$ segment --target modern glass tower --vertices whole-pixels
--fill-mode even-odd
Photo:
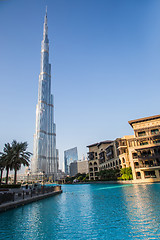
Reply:
[[[47,9],[44,21],[43,38],[41,45],[41,65],[39,78],[38,99],[38,103],[36,107],[36,128],[34,136],[34,145],[32,163],[32,173],[36,174],[40,173],[44,173],[48,175],[54,175],[55,179],[58,170],[57,168],[58,164],[57,161],[58,157],[57,155],[58,151],[56,151],[56,126],[54,122],[54,109],[53,96],[51,93],[51,65],[49,62],[49,43],[48,36],[47,13]]]
[[[75,161],[78,161],[78,154],[77,147],[75,147],[70,149],[69,149],[65,151],[64,152],[64,164],[65,172],[67,175],[70,174],[69,166],[70,164],[71,163]]]

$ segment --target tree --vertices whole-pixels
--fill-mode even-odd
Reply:
[[[98,176],[99,176],[101,180],[112,181],[110,180],[114,181],[112,180],[117,180],[117,178],[119,175],[119,169],[103,169],[105,170],[101,170],[98,174]]]
[[[132,180],[133,178],[132,174],[132,170],[131,167],[127,167],[129,168],[122,168],[120,171],[122,181],[123,180]]]
[[[14,184],[16,184],[17,176],[17,171],[20,170],[22,164],[24,166],[29,166],[30,159],[29,159],[32,154],[33,153],[31,153],[27,151],[26,151],[28,146],[27,142],[21,142],[19,143],[15,140],[13,140],[12,145],[12,155],[11,168],[14,169],[15,173],[14,174]]]
[[[12,155],[13,157],[12,152],[12,146],[8,143],[6,144],[5,145],[3,150],[3,154],[2,152],[0,153],[1,157],[1,159],[3,167],[7,168],[6,169],[6,184],[8,184],[8,180],[9,170],[11,169]]]
[[[27,142],[22,142],[18,143],[15,139],[14,141],[13,139],[12,144],[7,143],[5,145],[2,153],[0,153],[0,166],[2,170],[1,175],[1,179],[2,177],[3,169],[6,168],[6,184],[8,184],[8,180],[9,170],[13,170],[13,168],[15,172],[14,177],[14,183],[16,184],[17,175],[17,171],[21,168],[21,165],[28,166],[29,166],[29,159],[31,155],[31,153],[26,151],[28,146]]]
[[[0,156],[0,183],[1,185],[3,175],[3,171],[5,167],[5,163],[3,158],[4,157]]]

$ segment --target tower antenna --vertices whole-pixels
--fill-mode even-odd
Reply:
[[[47,15],[47,4],[46,6],[46,17]]]

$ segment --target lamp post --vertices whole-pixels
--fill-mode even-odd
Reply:
[[[27,174],[27,183],[29,183],[29,171]]]
[[[42,182],[44,186],[44,177],[45,171],[43,171],[42,174]]]

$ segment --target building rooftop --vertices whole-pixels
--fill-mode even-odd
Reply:
[[[100,146],[102,144],[109,144],[113,142],[112,140],[105,140],[107,141],[102,141],[98,143],[93,144],[86,146],[88,147],[97,146],[95,145]]]
[[[143,122],[151,120],[154,120],[160,118],[160,115],[156,115],[148,117],[132,120],[127,122],[132,126],[132,124],[136,123]]]

